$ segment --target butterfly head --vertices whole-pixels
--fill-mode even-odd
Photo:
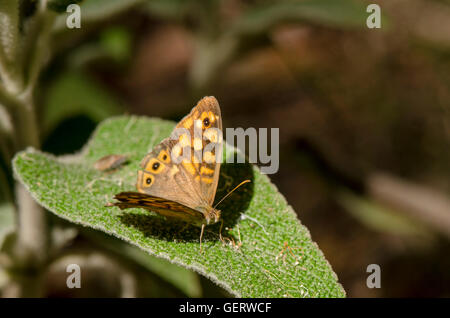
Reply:
[[[221,213],[221,211],[210,206],[202,206],[198,209],[202,211],[205,217],[205,222],[207,225],[212,224],[214,224],[220,221]]]

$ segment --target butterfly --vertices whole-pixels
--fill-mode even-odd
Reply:
[[[118,201],[107,206],[116,206],[121,209],[132,208],[143,208],[155,212],[168,218],[172,218],[201,227],[200,242],[200,251],[205,226],[221,221],[221,211],[212,206],[215,198],[220,172],[220,165],[222,157],[222,120],[219,104],[215,97],[210,96],[202,98],[188,115],[179,122],[169,137],[165,139],[143,158],[138,173],[136,188],[138,192],[121,192],[113,197]],[[228,193],[218,204],[242,184],[251,181],[246,180],[237,187]]]

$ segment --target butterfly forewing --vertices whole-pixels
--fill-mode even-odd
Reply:
[[[222,139],[222,119],[219,104],[215,98],[208,98],[203,103],[199,103],[198,108],[201,118],[196,120],[197,123],[202,122],[202,140],[201,159],[197,171],[196,181],[200,183],[200,190],[204,201],[210,206],[213,204],[215,196],[220,173],[220,166],[222,158]],[[210,124],[205,126],[205,119]],[[195,144],[194,146],[194,153],[195,151]]]

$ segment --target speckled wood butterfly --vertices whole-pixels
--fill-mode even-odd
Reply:
[[[187,116],[179,122],[170,136],[164,140],[145,156],[141,163],[142,169],[138,171],[137,188],[138,192],[122,192],[113,197],[119,201],[108,206],[117,206],[121,209],[140,207],[170,218],[174,218],[201,227],[200,242],[200,248],[205,225],[214,224],[220,221],[221,211],[212,206],[215,198],[220,172],[220,164],[222,157],[222,123],[220,109],[218,102],[215,97],[203,97]]]

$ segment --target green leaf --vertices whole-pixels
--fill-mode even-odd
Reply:
[[[239,17],[232,27],[234,32],[245,34],[252,34],[265,32],[276,24],[287,22],[304,22],[332,27],[343,28],[361,28],[366,27],[366,19],[368,15],[366,12],[366,5],[360,1],[350,0],[306,0],[300,1],[292,0],[286,1],[281,1],[273,2],[249,8],[241,17]]]
[[[157,119],[134,117],[119,117],[104,121],[97,129],[87,146],[78,156],[58,158],[32,149],[17,154],[13,162],[15,175],[27,188],[36,200],[50,211],[67,220],[111,234],[141,248],[148,253],[193,270],[212,280],[236,296],[249,297],[344,297],[345,293],[335,274],[317,246],[311,239],[309,232],[298,220],[295,213],[267,176],[261,174],[257,168],[249,164],[229,163],[222,164],[216,201],[242,180],[251,179],[251,183],[239,189],[220,206],[224,223],[223,235],[236,243],[224,244],[219,240],[219,224],[208,227],[204,237],[203,253],[200,253],[199,242],[200,229],[191,226],[184,229],[184,225],[172,222],[142,209],[121,210],[114,207],[104,207],[119,191],[134,190],[138,166],[144,155],[172,131],[174,123]],[[102,173],[92,168],[94,162],[105,155],[118,153],[129,155],[129,164],[114,173]],[[234,149],[225,147],[225,156],[235,155]],[[286,243],[290,249],[282,251]]]
[[[62,74],[53,80],[49,86],[48,91],[45,95],[43,124],[46,134],[51,131],[62,121],[70,117],[82,114],[87,116],[95,121],[100,121],[112,115],[118,114],[121,110],[121,106],[110,93],[99,84],[88,76],[81,72],[71,71]]]

